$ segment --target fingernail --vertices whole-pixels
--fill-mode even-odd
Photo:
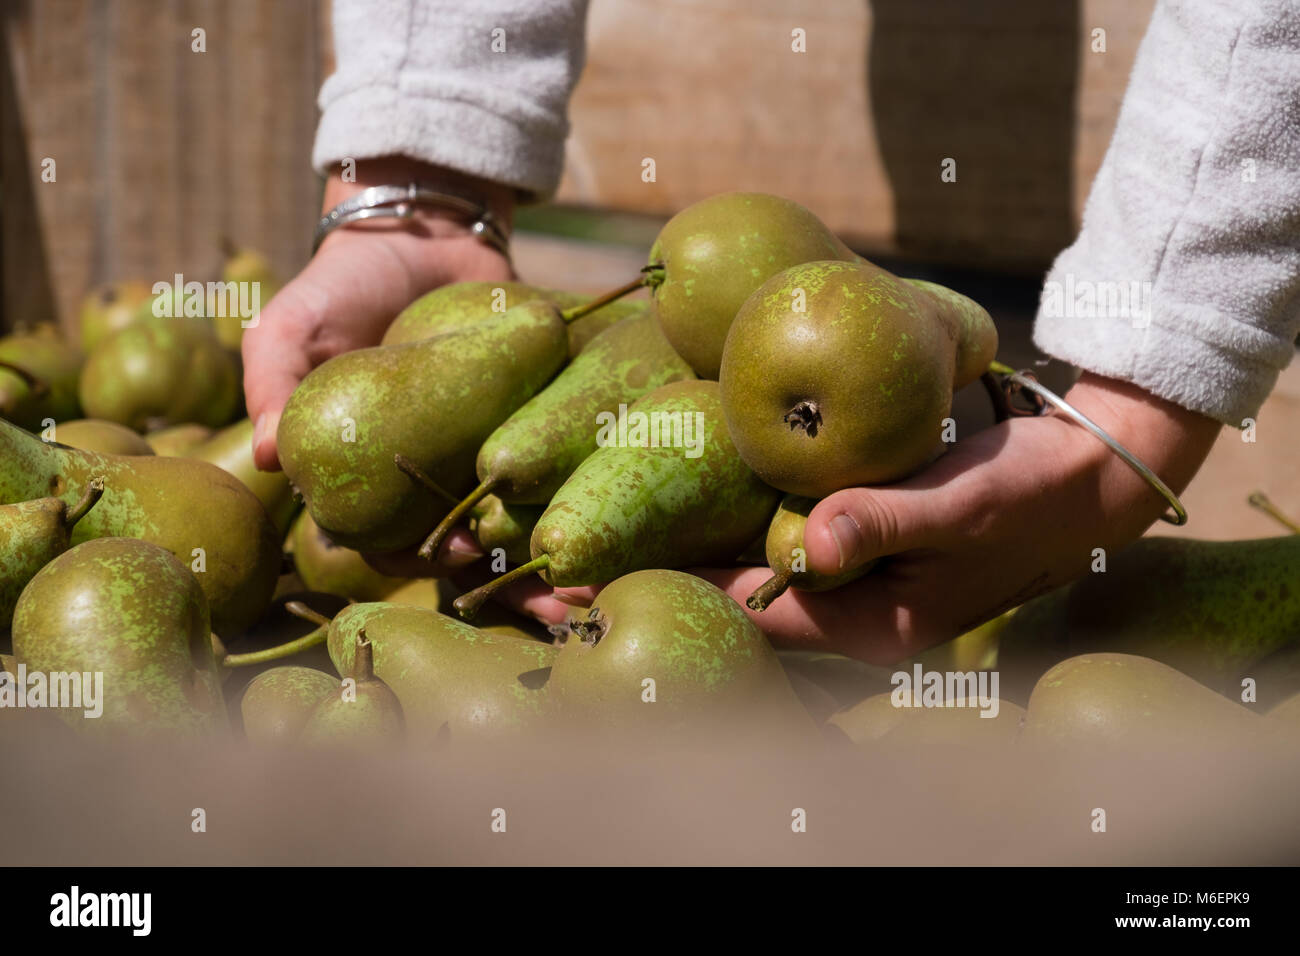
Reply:
[[[268,417],[266,413],[262,413],[255,421],[253,437],[252,443],[255,448],[261,444],[266,435],[268,423]]]
[[[854,566],[854,561],[862,545],[862,537],[861,530],[857,522],[850,516],[846,514],[838,514],[830,520],[829,525],[839,556],[839,570],[847,570]]]
[[[455,545],[448,545],[445,551],[442,563],[450,569],[459,569],[474,563],[484,556],[482,551]]]

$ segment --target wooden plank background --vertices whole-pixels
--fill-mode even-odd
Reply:
[[[1131,64],[1155,0],[594,0],[588,23],[588,64],[574,97],[567,170],[558,198],[561,203],[666,216],[697,198],[736,187],[776,192],[804,202],[864,251],[1033,274],[1073,236],[1085,193],[1106,148]],[[86,288],[113,278],[209,277],[218,266],[218,236],[227,235],[265,250],[282,273],[291,274],[307,259],[320,186],[309,166],[317,90],[330,65],[327,0],[6,0],[0,77],[3,288],[3,327],[54,315],[67,322]],[[940,161],[957,160],[957,183],[940,182]],[[207,31],[207,53],[191,53],[191,29]],[[39,181],[44,157],[57,161],[57,183]],[[1106,29],[1107,52],[1091,52],[1091,30]],[[806,32],[807,53],[791,52],[791,30]],[[657,161],[656,182],[640,179],[644,157]]]

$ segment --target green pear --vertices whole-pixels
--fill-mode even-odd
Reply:
[[[1026,718],[1026,710],[1008,700],[985,701],[965,696],[941,701],[938,706],[923,706],[919,703],[904,704],[910,695],[896,688],[894,692],[876,694],[831,717],[828,723],[846,735],[852,743],[865,750],[883,747],[965,747],[992,746],[1017,742]]]
[[[576,621],[553,666],[548,688],[567,719],[582,727],[620,734],[731,731],[757,732],[767,737],[816,733],[811,719],[797,698],[772,647],[742,609],[719,588],[693,575],[669,570],[644,570],[620,578],[602,589],[586,619]]]
[[[329,651],[338,673],[352,673],[358,636],[363,629],[373,646],[373,671],[396,694],[404,713],[407,733],[415,739],[430,741],[447,738],[453,746],[464,742],[510,738],[543,725],[551,712],[545,681],[558,650],[543,642],[486,633],[428,608],[384,603],[350,605],[335,617],[329,628]]]
[[[442,603],[442,597],[439,580],[430,578],[409,579],[385,597],[385,602],[395,604],[409,604],[437,611]]]
[[[87,359],[80,378],[79,397],[88,416],[118,422],[141,432],[172,424],[193,421],[216,428],[229,422],[240,406],[240,372],[237,360],[220,345],[206,319],[183,316],[175,318],[151,318],[128,326],[99,343]]]
[[[77,390],[84,357],[78,349],[63,340],[51,325],[42,325],[30,331],[16,333],[0,338],[0,417],[33,431],[45,427],[47,420],[59,421],[76,417],[80,412]]]
[[[386,576],[372,568],[357,551],[339,546],[320,530],[308,513],[304,511],[296,518],[290,537],[294,566],[305,585],[311,590],[335,595],[360,602],[379,601],[406,583],[406,579]]]
[[[748,597],[746,603],[751,609],[761,612],[790,587],[813,592],[833,590],[863,575],[874,565],[874,561],[846,572],[832,575],[821,574],[807,567],[804,540],[804,530],[811,511],[818,503],[816,499],[787,495],[780,503],[770,525],[766,538],[766,560],[774,575]]]
[[[184,423],[155,430],[144,436],[155,455],[173,457],[183,457],[213,437],[215,430],[205,425],[194,423]]]
[[[262,747],[283,747],[296,743],[318,703],[338,692],[338,681],[322,671],[307,667],[289,666],[274,667],[259,674],[245,687],[240,705],[244,734],[251,744]]]
[[[615,418],[621,409],[662,385],[694,378],[690,369],[674,352],[651,316],[628,319],[602,332],[548,386],[507,419],[483,444],[475,461],[479,486],[451,510],[422,546],[421,555],[434,557],[442,540],[483,497],[491,493],[512,504],[545,505],[579,465],[597,450],[602,417]]]
[[[351,351],[331,359],[309,373],[291,397],[280,420],[277,439],[280,461],[317,524],[338,544],[363,551],[391,551],[417,544],[449,508],[393,463],[400,454],[450,495],[464,495],[473,486],[476,451],[494,430],[545,385],[566,360],[566,320],[553,305],[533,301],[494,318],[423,341]]]
[[[1090,574],[1071,585],[1027,603],[1012,618],[999,638],[999,665],[1027,685],[1057,661],[1080,654],[1113,651],[1156,659],[1231,697],[1239,693],[1241,676],[1252,676],[1254,666],[1300,641],[1300,536],[1289,536],[1239,541],[1201,541],[1192,539],[1144,538],[1109,557],[1105,571]]]
[[[423,340],[488,319],[518,305],[537,300],[546,301],[564,310],[584,304],[585,296],[509,281],[468,281],[439,287],[411,303],[389,326],[382,341],[383,346]],[[648,305],[643,300],[611,303],[570,323],[567,331],[569,358],[575,357],[601,332],[626,318],[648,313]]]
[[[82,709],[61,709],[58,715],[75,728],[93,733],[212,734],[229,729],[210,637],[207,603],[196,576],[164,549],[144,541],[127,538],[102,538],[79,544],[47,564],[25,588],[13,616],[14,658],[31,673],[58,674],[102,675],[102,715],[96,719],[86,718]]]
[[[93,419],[77,419],[56,424],[42,431],[42,435],[48,435],[50,440],[81,450],[116,455],[153,455],[154,451],[150,444],[135,431],[115,422]]]
[[[265,255],[251,248],[240,247],[228,240],[223,240],[224,259],[220,279],[222,283],[236,283],[236,294],[240,283],[256,286],[258,309],[263,309],[278,292],[282,284]],[[245,317],[236,310],[229,310],[232,314],[212,317],[217,339],[227,348],[235,351],[239,350],[244,332]],[[248,293],[244,293],[244,301],[251,301]]]
[[[496,495],[488,494],[476,503],[469,513],[468,528],[486,555],[492,556],[499,549],[507,561],[514,564],[522,564],[531,559],[530,541],[533,530],[545,509],[541,506],[509,504]]]
[[[50,497],[0,506],[0,633],[8,631],[19,596],[26,585],[46,564],[69,548],[74,525],[98,502],[104,491],[102,479],[93,479],[87,486],[80,501],[70,508],[62,499]]]
[[[108,283],[93,290],[82,300],[78,323],[78,340],[81,348],[88,353],[111,334],[137,321],[141,314],[141,307],[153,302],[154,293],[150,285],[137,279]]]
[[[701,379],[718,379],[728,330],[743,303],[766,280],[790,266],[821,260],[856,261],[856,257],[813,213],[795,202],[767,194],[735,192],[711,196],[682,210],[664,225],[650,251],[647,278],[655,313],[667,339]]]
[[[49,444],[5,422],[0,422],[0,503],[12,503],[50,495],[75,504],[93,478],[102,477],[107,488],[103,500],[76,525],[72,543],[109,536],[136,537],[164,547],[194,569],[210,605],[214,630],[223,636],[236,634],[256,620],[271,599],[281,564],[279,536],[258,499],[233,477],[206,462],[150,456],[111,456]]]
[[[253,423],[245,418],[219,431],[205,442],[190,450],[187,457],[212,463],[240,480],[263,504],[282,536],[287,533],[299,508],[289,481],[283,472],[266,472],[258,470],[253,461],[252,449]]]
[[[373,668],[373,647],[363,627],[358,633],[353,646],[354,652],[351,676],[316,706],[303,729],[301,739],[306,746],[336,748],[372,748],[378,744],[399,740],[404,736],[404,719],[400,702],[392,690],[375,676]]]
[[[780,496],[760,481],[739,457],[723,423],[717,382],[685,381],[665,385],[634,403],[626,418],[626,435],[612,430],[555,495],[534,530],[531,543],[532,560],[495,581],[457,599],[454,606],[463,614],[472,614],[482,601],[503,585],[535,572],[555,587],[595,585],[641,569],[731,563],[767,524]]]
[[[941,452],[954,389],[973,382],[993,358],[997,340],[990,317],[977,305],[954,292],[941,296],[865,262],[827,261],[797,265],[770,278],[744,302],[730,330],[719,376],[727,425],[744,460],[766,482],[789,493],[818,499],[846,487],[892,482],[913,473]]]
[[[1148,658],[1125,654],[1101,653],[1081,655],[1061,662],[1047,671],[1033,688],[1025,724],[1025,738],[1037,742],[1057,743],[1065,742],[1143,746],[1194,743],[1198,745],[1226,740],[1236,741],[1267,730],[1262,718],[1169,666]]]

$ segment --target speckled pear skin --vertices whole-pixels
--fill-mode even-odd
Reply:
[[[662,385],[695,378],[690,369],[672,349],[651,315],[624,320],[602,333],[543,390],[509,418],[486,440],[476,460],[479,481],[495,480],[494,494],[515,504],[545,505],[573,471],[597,449],[597,415],[608,412],[616,415],[620,403],[629,405]]]
[[[18,598],[26,584],[47,564],[69,548],[72,529],[68,521],[68,508],[63,499],[48,497],[30,501],[0,506],[0,634],[8,632]]]
[[[37,394],[22,377],[8,369],[0,368],[0,416],[30,430],[38,430],[46,418],[61,421],[78,417],[80,410],[77,389],[84,356],[77,348],[61,339],[53,327],[47,326],[33,331],[16,333],[0,338],[0,360],[12,363],[47,383],[48,389],[44,394]]]
[[[957,351],[954,364],[954,389],[959,389],[979,378],[995,358],[998,346],[998,335],[992,318],[986,310],[975,301],[947,287],[923,280],[905,278],[905,281],[929,294],[938,305],[940,316],[955,327],[957,338]]]
[[[330,624],[328,643],[331,659],[339,673],[352,673],[357,635],[363,627],[373,646],[374,673],[395,692],[404,712],[408,736],[426,741],[448,734],[452,745],[469,740],[502,739],[541,725],[550,713],[550,699],[543,681],[520,682],[519,677],[550,667],[559,651],[552,645],[539,641],[488,633],[430,609],[406,605],[371,603],[348,606]]]
[[[962,327],[936,297],[870,264],[827,261],[797,265],[771,278],[744,304],[731,328],[722,362],[722,400],[728,426],[743,458],[766,482],[792,494],[819,499],[845,487],[893,482],[917,470],[941,451],[943,420],[949,414],[956,375],[955,361]]]
[[[340,683],[332,694],[327,694],[315,707],[302,731],[301,740],[307,747],[355,750],[370,752],[382,744],[400,741],[405,735],[405,724],[402,707],[394,692],[374,674],[372,662],[373,645],[364,642],[357,645],[353,669],[348,675],[354,683],[349,689],[346,681]]]
[[[533,529],[544,510],[544,506],[508,504],[495,495],[487,495],[471,509],[468,525],[471,533],[485,553],[491,555],[494,549],[503,549],[508,562],[521,565],[531,559],[530,542]]]
[[[338,691],[339,681],[330,675],[312,668],[297,666],[280,666],[263,672],[250,681],[241,698],[240,706],[244,735],[249,742],[260,747],[283,747],[294,744],[316,707],[322,700]]]
[[[740,721],[782,725],[793,731],[812,731],[813,724],[795,694],[773,648],[737,603],[710,582],[683,572],[654,569],[627,574],[602,589],[586,619],[576,621],[553,666],[549,687],[565,717],[617,731],[680,729]],[[643,700],[646,678],[654,679],[654,703]]]
[[[87,416],[117,422],[140,432],[169,424],[194,422],[212,427],[222,426],[233,418],[240,404],[240,373],[237,359],[221,345],[208,319],[193,317],[162,318],[151,316],[110,335],[88,356],[80,378],[79,398]]]
[[[555,495],[536,527],[531,540],[531,556],[547,555],[551,565],[539,573],[552,586],[579,586],[603,583],[640,569],[731,563],[766,526],[777,504],[778,492],[761,482],[741,459],[723,421],[718,383],[698,380],[666,384],[635,403],[629,412],[703,414],[702,455],[689,459],[682,448],[605,446],[586,459]]]
[[[736,192],[716,195],[695,203],[679,212],[662,228],[647,258],[651,266],[662,264],[662,280],[651,286],[653,308],[667,339],[701,379],[718,379],[724,344],[733,319],[750,294],[772,276],[793,265],[817,260],[856,260],[856,256],[809,210],[790,200],[768,194]]]
[[[1106,573],[1092,573],[1070,585],[1027,603],[1013,616],[999,637],[999,665],[1031,681],[1058,660],[1078,654],[1115,651],[1156,659],[1217,690],[1232,695],[1240,694],[1240,680],[1257,662],[1286,647],[1300,645],[1300,535],[1287,536],[1239,541],[1208,541],[1154,537],[1143,538],[1109,557]]]
[[[217,466],[235,477],[259,499],[267,510],[282,537],[287,533],[301,505],[295,498],[288,478],[281,472],[258,471],[253,461],[252,447],[253,425],[251,420],[245,418],[220,430],[187,452],[185,457],[208,462]]]
[[[449,509],[447,504],[395,467],[394,455],[405,455],[450,494],[463,496],[474,486],[474,458],[487,437],[553,377],[567,358],[566,326],[554,305],[531,301],[491,319],[423,341],[351,351],[331,359],[309,373],[290,398],[279,424],[277,441],[281,463],[319,527],[340,545],[364,551],[393,551],[418,543]],[[355,441],[345,440],[354,429]]]
[[[24,589],[13,618],[14,657],[31,672],[103,672],[103,712],[100,718],[86,719],[81,710],[58,709],[59,717],[80,732],[192,736],[227,732],[229,727],[210,636],[207,602],[195,576],[164,548],[131,538],[101,538],[78,545],[49,563]]]
[[[563,309],[579,306],[588,300],[583,295],[538,287],[519,282],[497,281],[471,281],[442,286],[417,299],[397,316],[386,332],[381,344],[390,345],[423,340],[494,316],[495,290],[503,289],[505,308],[539,299]],[[570,323],[568,328],[569,358],[576,357],[596,335],[626,318],[648,313],[648,302],[620,300],[607,305]]]
[[[808,517],[819,500],[787,494],[780,502],[769,526],[765,543],[766,560],[774,575],[785,581],[785,586],[807,591],[818,592],[832,590],[864,575],[874,566],[872,562],[839,574],[828,575],[819,573],[806,566],[806,551],[804,559],[804,570],[792,570],[796,549],[805,549],[804,533]],[[753,610],[762,610],[771,602],[763,603],[763,607],[756,607],[754,603],[747,602]]]
[[[234,477],[209,463],[180,458],[101,455],[47,442],[0,421],[0,502],[18,502],[46,496],[60,497],[70,506],[77,502],[94,476],[104,476],[106,489],[101,501],[77,524],[71,539],[74,545],[90,539],[116,536],[140,538],[165,548],[190,567],[194,548],[204,548],[206,571],[196,575],[209,603],[214,631],[224,637],[235,636],[254,622],[269,604],[281,567],[280,536],[259,500]]]

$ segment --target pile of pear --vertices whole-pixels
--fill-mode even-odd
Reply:
[[[873,568],[823,576],[805,566],[803,529],[816,502],[841,488],[899,481],[938,457],[954,392],[983,375],[998,346],[991,316],[971,299],[932,283],[898,278],[855,255],[808,210],[781,197],[731,192],[691,205],[665,224],[640,275],[594,299],[517,282],[463,282],[423,295],[394,320],[381,345],[336,356],[307,375],[286,406],[276,435],[283,472],[258,472],[251,459],[252,423],[239,415],[238,323],[162,318],[149,288],[122,282],[88,298],[76,346],[44,330],[0,341],[0,626],[12,648],[9,671],[102,671],[108,696],[102,718],[58,712],[66,724],[92,734],[240,736],[259,747],[460,747],[563,732],[613,741],[743,739],[772,745],[849,740],[863,748],[937,739],[1059,740],[1177,726],[1145,717],[1184,709],[1254,718],[1294,689],[1275,679],[1253,709],[1232,701],[1230,679],[1296,643],[1295,614],[1265,615],[1264,633],[1236,644],[1190,617],[1134,609],[1134,635],[1103,645],[1081,640],[1075,622],[1099,605],[1095,596],[1025,608],[921,658],[968,670],[1004,661],[1024,675],[991,721],[970,707],[900,708],[888,692],[889,674],[837,655],[775,650],[761,631],[762,614],[789,589],[832,592]],[[593,603],[550,629],[491,600],[526,578],[557,588],[603,586]],[[1220,553],[1209,543],[1168,542],[1188,563],[1157,557],[1172,573],[1154,603],[1187,601]],[[762,562],[773,575],[743,606],[686,569]],[[643,413],[674,425],[673,441],[611,441],[608,421]],[[451,581],[433,579],[446,541],[467,531],[484,557]],[[224,274],[275,286],[263,257],[232,251]],[[1266,545],[1270,566],[1300,560],[1296,537]],[[1134,572],[1107,575],[1108,586],[1147,574],[1137,557]],[[424,577],[395,577],[421,559]]]

